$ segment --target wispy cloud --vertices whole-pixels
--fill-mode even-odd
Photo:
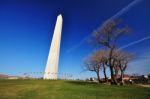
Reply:
[[[142,51],[141,49],[138,56],[134,56],[136,57],[136,59],[129,63],[129,65],[127,69],[126,73],[130,74],[134,73],[143,74],[149,74],[150,72],[150,47],[146,48],[147,49],[143,48]],[[139,43],[144,41],[150,39],[150,36],[146,36],[148,37],[145,37],[136,41],[134,41],[130,43],[119,48],[119,50],[124,49]]]
[[[137,56],[135,57],[137,57],[136,60],[131,61],[133,62],[130,62],[126,72],[130,74],[134,73],[143,74],[150,74],[150,47],[145,49],[144,47],[143,50],[142,50],[138,53],[141,55]]]
[[[144,0],[135,0],[133,1],[125,7],[123,8],[118,12],[111,17],[105,21],[105,23],[110,20],[113,19],[117,18],[126,13],[132,8],[138,4],[142,1]],[[78,48],[84,44],[90,36],[90,35],[86,37],[82,40],[76,45],[75,45],[66,51],[65,53],[69,53],[74,50]]]
[[[124,49],[133,45],[137,44],[146,40],[150,39],[150,36],[146,36],[148,37],[145,37],[136,41],[134,41],[130,43],[119,48],[118,50]]]
[[[109,19],[114,19],[119,17],[127,12],[132,8],[134,7],[142,1],[144,0],[135,0],[133,1],[125,7],[123,8],[113,16]]]
[[[87,40],[90,36],[90,35],[84,38],[84,39],[79,42],[81,43],[79,43],[76,45],[75,45],[66,51],[65,53],[69,53],[83,45]]]

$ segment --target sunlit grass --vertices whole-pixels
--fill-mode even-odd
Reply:
[[[77,81],[73,81],[47,80],[0,80],[0,99],[14,99],[18,98],[29,99],[150,99],[150,88],[147,88],[135,86],[116,86],[106,85],[94,83],[81,82]]]

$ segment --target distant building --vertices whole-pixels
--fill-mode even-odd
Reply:
[[[24,77],[16,76],[12,76],[4,74],[0,74],[0,79],[32,79],[29,77]]]
[[[144,83],[142,84],[150,83],[148,75],[134,75],[129,78],[131,79],[135,82],[133,83]]]
[[[0,79],[8,79],[9,76],[4,74],[0,74]]]
[[[15,76],[10,76],[6,79],[19,79],[19,77]]]
[[[130,75],[126,74],[123,75],[123,80],[126,81],[127,81],[132,77]],[[120,79],[121,77],[121,75],[115,75],[116,80],[117,79]]]

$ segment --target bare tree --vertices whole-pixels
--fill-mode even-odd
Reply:
[[[105,81],[107,81],[106,69],[106,65],[105,64],[107,60],[106,53],[106,51],[102,50],[98,51],[97,51],[93,53],[87,58],[86,57],[85,63],[85,67],[87,70],[96,72],[99,83],[100,82],[101,82],[100,77],[99,73],[100,75],[100,71],[103,67],[104,78],[105,76]]]
[[[103,50],[98,50],[100,51],[96,51],[95,54],[99,57],[95,57],[97,58],[97,61],[98,59],[100,63],[103,70],[104,78],[105,78],[105,82],[107,82],[107,78],[106,69],[107,67],[105,63],[106,63],[108,59],[108,55],[107,51]]]
[[[93,59],[94,57],[91,56],[89,57],[84,61],[85,65],[84,65],[87,70],[95,72],[97,75],[97,76],[99,83],[101,82],[100,77],[100,72],[101,66],[97,60]]]
[[[91,40],[92,38],[92,43],[95,45],[99,45],[97,46],[101,45],[105,47],[109,50],[108,59],[107,65],[108,65],[110,69],[111,77],[112,81],[110,81],[114,84],[117,84],[117,81],[114,76],[114,70],[113,70],[115,62],[113,59],[113,53],[116,48],[117,45],[116,42],[118,39],[120,37],[127,33],[128,33],[129,29],[126,27],[121,28],[119,27],[120,23],[120,21],[116,20],[110,20],[106,22],[102,25],[102,26],[92,33],[93,34]]]
[[[118,51],[115,51],[114,55],[115,54],[114,56],[116,57],[114,57],[116,60],[117,65],[116,63],[117,67],[118,66],[121,73],[120,80],[121,80],[121,84],[125,83],[123,81],[123,79],[124,73],[128,65],[129,61],[132,61],[130,60],[134,59],[134,55],[128,52],[124,52],[120,50],[116,50]]]

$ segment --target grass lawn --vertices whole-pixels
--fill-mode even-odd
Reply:
[[[47,80],[0,80],[0,99],[43,99],[150,99],[150,88],[146,88],[137,86],[118,86],[104,85],[100,84],[83,82],[75,81],[63,81],[55,80],[57,81]]]

